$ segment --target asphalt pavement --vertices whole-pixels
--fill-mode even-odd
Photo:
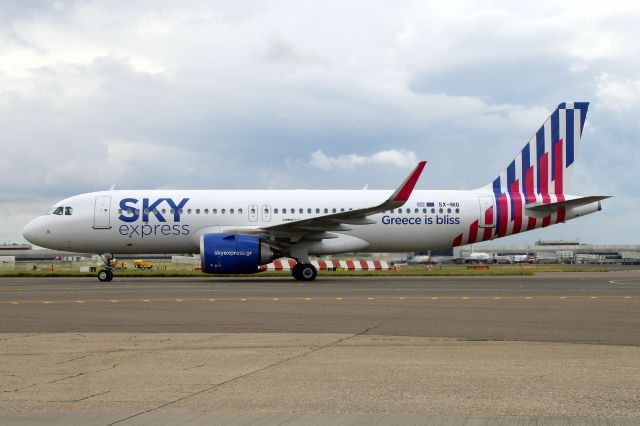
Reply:
[[[291,424],[310,424],[565,425],[640,424],[640,271],[617,271],[608,273],[562,273],[512,277],[322,277],[312,283],[300,283],[288,278],[117,278],[109,284],[91,278],[0,278],[0,424],[9,424]]]
[[[90,332],[217,333],[357,333],[400,336],[444,337],[471,340],[493,340],[587,343],[640,346],[640,271],[618,271],[606,273],[551,273],[532,276],[500,277],[336,277],[324,276],[311,283],[301,283],[288,278],[132,278],[118,277],[109,283],[100,283],[94,278],[0,278],[0,333]]]

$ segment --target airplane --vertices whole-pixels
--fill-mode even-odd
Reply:
[[[421,160],[395,191],[387,190],[109,190],[76,195],[56,203],[48,213],[29,222],[23,230],[24,238],[35,245],[57,250],[100,254],[105,263],[98,273],[99,281],[110,281],[113,277],[112,254],[147,253],[191,253],[200,255],[202,272],[214,274],[244,274],[260,272],[259,266],[282,256],[297,260],[291,274],[296,280],[313,281],[318,274],[308,257],[353,252],[422,252],[432,249],[447,248],[491,240],[560,223],[602,210],[601,201],[609,196],[569,196],[565,191],[571,181],[588,108],[588,102],[565,102],[560,104],[502,172],[488,184],[475,190],[413,190],[427,162]]]
[[[498,263],[498,258],[487,253],[483,252],[471,252],[469,255],[461,259],[463,263]]]
[[[532,256],[531,256],[527,254],[523,255],[512,255],[509,257],[511,262],[514,263],[530,263],[532,260]]]
[[[432,256],[428,255],[416,255],[406,260],[407,265],[408,264],[420,264],[431,263],[433,260]]]

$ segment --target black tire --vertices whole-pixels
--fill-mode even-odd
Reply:
[[[100,270],[97,275],[99,281],[104,282],[110,281],[111,278],[112,280],[112,274],[110,274],[110,271],[103,269],[104,270]]]
[[[299,279],[303,281],[312,281],[316,279],[317,275],[317,270],[314,265],[310,264],[302,264],[300,270],[300,277]]]
[[[297,280],[302,280],[301,269],[302,264],[296,263],[293,267],[291,271],[292,272],[292,276]]]
[[[108,276],[107,282],[108,281],[112,281],[112,280],[114,276],[113,272],[111,270],[107,270]]]

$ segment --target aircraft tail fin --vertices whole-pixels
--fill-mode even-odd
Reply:
[[[524,194],[528,204],[540,200],[548,202],[549,194],[564,194],[571,182],[576,155],[579,147],[589,104],[588,102],[562,102],[546,120],[515,158],[488,187],[498,197],[502,194],[518,192]]]

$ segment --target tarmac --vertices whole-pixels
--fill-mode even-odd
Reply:
[[[109,283],[100,283],[94,278],[0,278],[0,333],[128,332],[133,333],[362,333],[395,336],[443,337],[470,340],[558,342],[631,345],[640,346],[640,271],[617,271],[606,273],[560,273],[510,277],[323,277],[312,283],[301,283],[288,278],[117,278]]]
[[[107,285],[87,278],[0,278],[0,424],[319,424],[436,424],[440,425],[528,424],[640,424],[640,271],[618,271],[607,273],[542,274],[532,277],[322,277],[311,284],[285,279],[237,279],[203,278],[137,279],[117,278]]]

